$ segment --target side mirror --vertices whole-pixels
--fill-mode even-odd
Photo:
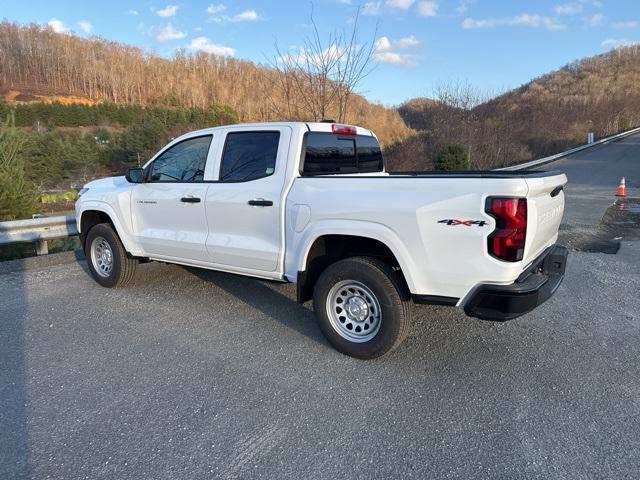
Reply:
[[[125,176],[126,180],[131,183],[143,183],[144,181],[144,169],[140,168],[130,168],[127,172]]]

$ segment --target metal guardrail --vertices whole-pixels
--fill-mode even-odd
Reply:
[[[574,153],[599,145],[605,144],[619,139],[635,133],[640,132],[640,127],[639,127],[590,143],[553,155],[539,159],[512,166],[495,169],[497,171],[513,171],[522,170],[545,164],[559,159]]]
[[[48,253],[48,245],[47,240],[67,237],[77,235],[78,233],[75,217],[71,215],[67,216],[59,216],[0,222],[0,245],[22,242],[36,242],[36,253],[39,255]]]

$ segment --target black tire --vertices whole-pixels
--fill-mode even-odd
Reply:
[[[379,260],[367,257],[351,257],[332,264],[323,271],[314,288],[313,302],[315,315],[322,333],[337,350],[347,355],[361,359],[371,359],[379,357],[391,351],[403,342],[410,330],[412,321],[410,295],[403,281],[391,267]],[[355,281],[367,287],[375,296],[381,311],[377,333],[372,338],[360,343],[350,340],[339,332],[339,326],[334,326],[329,318],[328,298],[333,287],[346,281]]]
[[[125,250],[117,234],[112,226],[108,223],[102,223],[94,226],[88,231],[85,244],[85,254],[90,272],[95,281],[104,287],[110,288],[124,286],[130,282],[134,277],[138,261],[130,257]],[[98,272],[98,267],[92,256],[92,243],[97,240],[104,239],[109,246],[112,255],[111,268],[107,274]]]

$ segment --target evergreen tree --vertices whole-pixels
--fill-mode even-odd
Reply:
[[[0,126],[0,221],[10,220],[30,217],[35,212],[35,193],[33,184],[28,180],[25,174],[23,155],[23,148],[25,141],[23,134],[16,130],[13,115],[9,115],[6,122]]]
[[[452,171],[459,170],[468,170],[469,164],[468,156],[464,146],[459,144],[447,145],[440,153],[437,158],[434,165],[436,170]]]

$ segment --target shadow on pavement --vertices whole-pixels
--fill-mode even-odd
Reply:
[[[312,340],[326,345],[328,344],[320,332],[315,322],[315,318],[312,311],[297,303],[296,300],[268,286],[267,283],[273,283],[278,289],[284,286],[276,282],[270,282],[237,275],[185,266],[184,270],[201,279],[222,289],[242,302],[252,307],[289,328],[294,330]]]
[[[27,419],[27,375],[25,349],[25,327],[28,301],[25,280],[26,272],[19,270],[4,274],[13,277],[9,280],[10,286],[0,294],[0,305],[2,312],[0,323],[0,479],[21,479],[32,478],[32,469],[30,455],[30,443]],[[22,263],[16,259],[13,263]]]

